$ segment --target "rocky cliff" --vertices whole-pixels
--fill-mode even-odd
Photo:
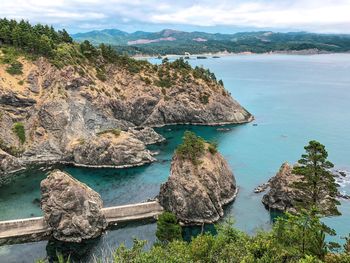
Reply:
[[[175,69],[169,69],[168,63],[162,68],[144,62],[138,73],[133,73],[130,69],[114,64],[103,64],[105,76],[101,77],[98,70],[87,62],[80,64],[58,68],[42,57],[33,62],[20,57],[19,60],[23,64],[22,75],[9,75],[4,65],[0,65],[0,148],[15,158],[24,166],[34,162],[62,162],[98,166],[130,166],[150,162],[154,160],[143,145],[161,141],[150,127],[143,134],[133,128],[185,123],[208,125],[231,123],[242,123],[250,121],[253,117],[231,97],[224,87],[213,81],[195,77],[191,69],[182,78]],[[98,135],[108,130],[120,130],[125,132],[118,141],[111,136],[100,137]],[[165,87],[160,77],[167,69],[172,84]],[[19,130],[13,128],[21,125],[24,135],[19,134]],[[94,158],[102,153],[100,147],[106,150],[102,157]],[[121,138],[127,140],[121,143]],[[119,145],[113,145],[117,141]]]
[[[78,242],[97,237],[102,234],[107,225],[104,215],[101,211],[103,204],[100,195],[84,184],[78,181],[66,173],[59,171],[53,171],[48,177],[41,182],[41,191],[42,197],[41,202],[41,206],[44,213],[44,218],[50,228],[51,228],[53,237],[58,240],[68,242]]]
[[[182,158],[176,153],[172,159],[170,175],[167,182],[161,185],[160,192],[158,198],[160,203],[165,210],[173,212],[182,223],[189,225],[207,223],[212,223],[218,220],[224,215],[223,206],[231,202],[235,199],[238,190],[236,184],[235,179],[227,163],[219,152],[212,153],[208,151],[208,145],[207,143],[205,153],[199,159],[197,164]]]

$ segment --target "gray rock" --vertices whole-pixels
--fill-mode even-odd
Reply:
[[[29,85],[29,90],[33,92],[34,93],[38,94],[40,91],[40,87],[38,81],[39,72],[35,70],[34,70],[30,72],[27,78],[27,81]]]
[[[88,140],[79,140],[73,147],[73,161],[75,165],[94,167],[127,167],[138,166],[155,161],[155,160],[150,151],[146,149],[145,144],[129,133],[125,132],[121,132],[119,136],[117,136],[110,132],[99,135]]]
[[[15,157],[7,153],[0,149],[0,186],[5,183],[7,183],[10,179],[10,173],[16,172],[17,171],[23,168],[23,167],[19,160]]]
[[[84,184],[78,181],[66,173],[56,170],[51,173],[48,177],[41,182],[41,191],[42,195],[41,202],[41,206],[44,213],[44,219],[52,230],[53,237],[58,240],[68,242],[80,242],[84,240],[98,237],[106,229],[107,225],[106,219],[101,211],[103,204],[100,195]]]
[[[175,155],[172,159],[170,176],[167,182],[161,185],[160,192],[158,198],[160,203],[165,210],[173,212],[183,224],[190,225],[196,224],[211,223],[215,222],[224,215],[223,206],[231,202],[235,199],[238,190],[236,184],[235,179],[227,163],[219,153],[212,154],[207,151],[200,159],[200,164],[194,165],[190,160],[182,160],[179,156]]]
[[[295,212],[294,204],[298,197],[298,193],[295,189],[291,187],[292,183],[299,180],[299,176],[292,174],[293,167],[287,163],[283,163],[281,167],[277,174],[269,180],[270,191],[263,196],[262,201],[265,206],[270,209],[281,211]]]
[[[159,134],[154,131],[155,130],[149,127],[144,127],[146,128],[129,128],[129,130],[128,131],[134,135],[135,135],[135,137],[147,145],[153,144],[165,141],[165,138]]]

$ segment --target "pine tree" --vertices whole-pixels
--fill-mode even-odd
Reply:
[[[317,208],[319,213],[324,214],[339,215],[340,213],[336,207],[340,203],[336,200],[337,192],[337,185],[333,176],[329,169],[335,166],[331,162],[327,160],[328,154],[324,145],[316,141],[310,141],[308,145],[304,147],[306,151],[298,162],[298,165],[293,168],[293,173],[301,176],[301,180],[294,183],[294,187],[297,188],[300,193],[300,200],[298,203],[299,206],[306,209]]]

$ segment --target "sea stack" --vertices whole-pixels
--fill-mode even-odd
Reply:
[[[57,170],[50,173],[48,177],[41,182],[41,191],[42,197],[41,202],[41,206],[44,213],[44,219],[51,229],[53,237],[58,240],[68,242],[74,242],[79,243],[85,240],[100,236],[107,226],[107,222],[102,212],[103,204],[100,195],[84,184],[75,179],[68,174]]]
[[[300,177],[292,173],[293,166],[286,162],[282,164],[282,165],[276,175],[269,180],[269,184],[270,190],[263,196],[262,201],[266,208],[283,212],[296,212],[294,205],[295,201],[298,195],[296,189],[291,185],[296,181],[300,180]]]
[[[282,165],[276,175],[269,180],[269,184],[270,190],[262,197],[262,202],[267,209],[275,210],[283,212],[297,213],[297,205],[303,203],[303,192],[295,186],[295,183],[302,180],[302,176],[293,173],[293,166],[286,162],[282,164]],[[320,193],[322,197],[318,206],[322,214],[331,216],[332,215],[337,215],[337,214],[332,207],[332,203],[330,199],[331,193],[326,189],[322,189]]]
[[[182,224],[187,225],[196,225],[206,223],[212,223],[218,220],[224,215],[223,206],[231,202],[235,199],[237,192],[237,188],[234,176],[225,160],[220,153],[213,149],[210,144],[204,142],[204,151],[198,158],[195,163],[189,159],[183,158],[177,151],[172,159],[170,175],[167,182],[161,185],[160,192],[158,198],[160,203],[166,210],[174,213]]]

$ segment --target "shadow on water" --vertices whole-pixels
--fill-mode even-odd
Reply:
[[[81,243],[64,242],[54,239],[50,239],[47,244],[46,249],[47,254],[47,258],[50,263],[58,262],[58,257],[63,257],[66,262],[69,258],[70,262],[87,262],[90,255],[90,252],[95,245],[99,242],[100,238],[88,240]]]
[[[201,234],[206,234],[217,235],[217,231],[214,224],[205,224],[201,226],[188,226],[182,227],[182,236],[185,241],[189,242],[194,238]]]

